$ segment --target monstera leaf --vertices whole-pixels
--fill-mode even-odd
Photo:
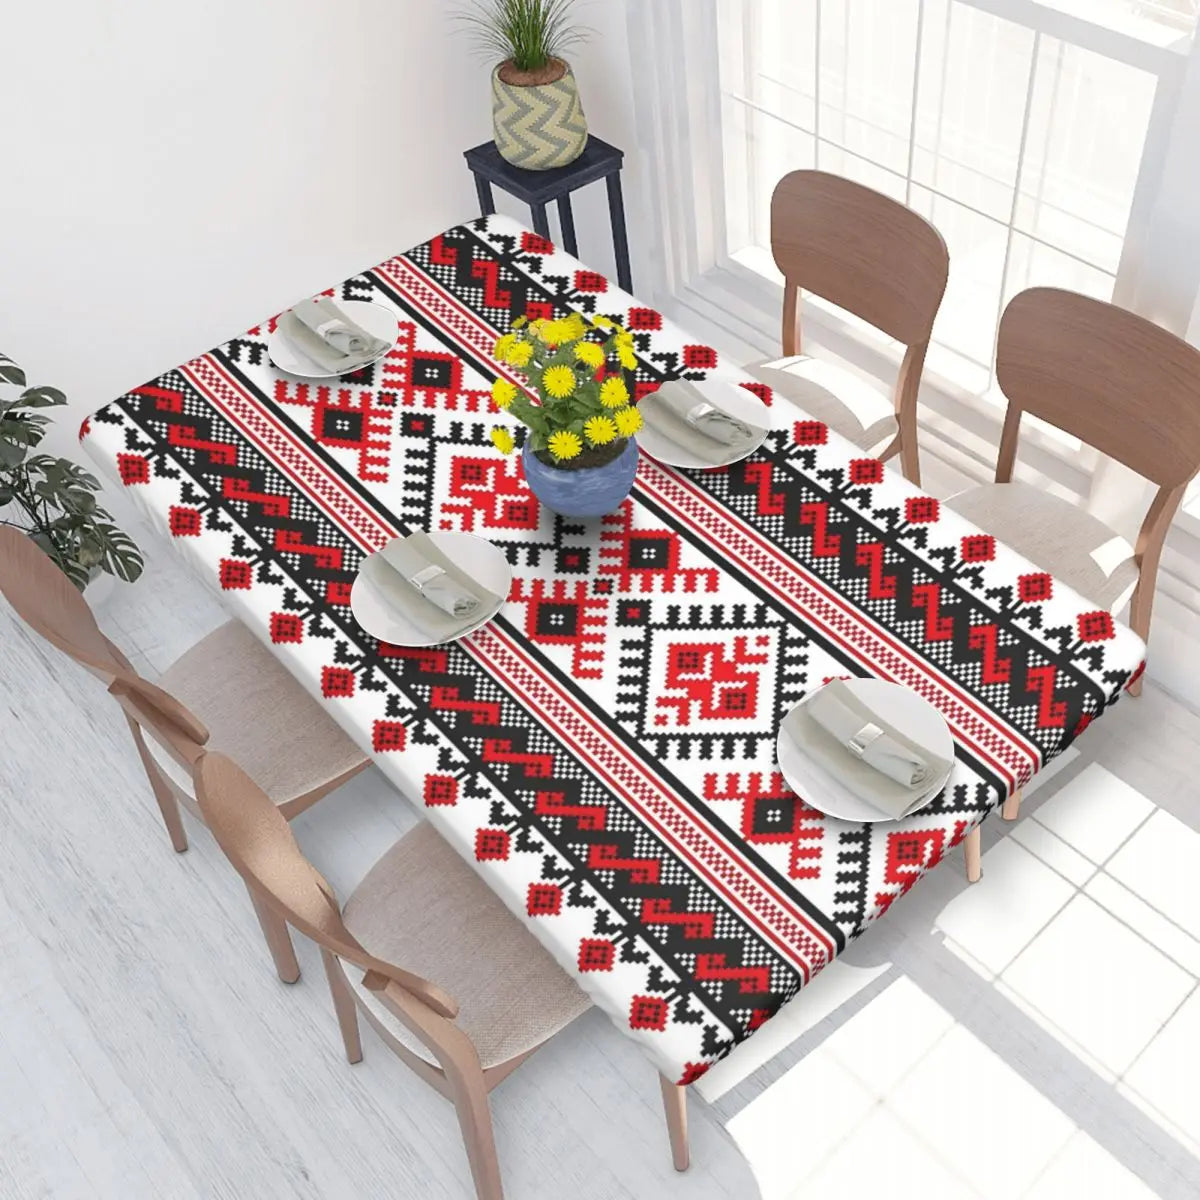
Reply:
[[[20,386],[25,385],[26,379],[24,371],[8,356],[0,352],[0,382]]]
[[[97,571],[105,571],[129,582],[142,573],[143,560],[133,540],[116,526],[110,514],[96,503],[99,481],[89,472],[69,460],[45,454],[30,454],[43,440],[50,418],[35,410],[65,405],[66,395],[54,387],[39,386],[25,389],[13,399],[0,399],[0,524],[9,524],[25,531],[76,585],[82,590]],[[24,388],[25,374],[11,359],[0,353],[0,384]]]

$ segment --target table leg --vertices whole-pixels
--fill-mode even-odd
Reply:
[[[495,205],[491,185],[489,181],[477,173],[473,173],[477,194],[482,215],[487,216],[495,213]]]
[[[568,254],[578,257],[578,249],[569,192],[557,198],[560,228],[562,235],[562,245]]]
[[[981,827],[977,826],[967,834],[963,842],[967,880],[970,884],[978,882],[982,875],[981,862]]]
[[[535,233],[551,241],[547,212],[545,203],[530,205]]]
[[[619,172],[614,172],[605,178],[607,188],[619,286],[626,291],[632,291],[629,250],[625,220],[622,189]]]
[[[1003,819],[1007,821],[1014,821],[1018,819],[1022,796],[1022,789],[1019,788],[1014,791],[1010,797],[1004,804],[1002,810]]]
[[[684,1171],[688,1168],[690,1159],[687,1118],[687,1089],[672,1082],[660,1074],[660,1082],[674,1166],[677,1171]]]

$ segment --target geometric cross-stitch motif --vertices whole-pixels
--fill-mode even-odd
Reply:
[[[128,393],[85,422],[83,442],[290,671],[330,710],[516,915],[668,1077],[689,1083],[764,1023],[987,816],[1112,705],[1143,662],[1141,641],[1103,612],[735,368],[662,316],[517,223],[495,215],[457,227],[330,290],[344,300],[370,300],[396,313],[397,343],[380,362],[327,384],[283,376],[269,361],[266,323]],[[489,443],[491,384],[506,371],[491,355],[495,338],[517,318],[572,313],[610,316],[631,330],[638,362],[625,379],[637,400],[674,378],[742,385],[769,405],[774,429],[753,456],[724,470],[677,471],[642,456],[633,492],[612,515],[570,521],[542,509],[525,484],[518,457],[502,458]],[[826,816],[782,780],[774,752],[778,726],[791,706],[830,677],[875,676],[907,684],[940,708],[955,738],[956,762],[947,788],[925,809],[899,822],[858,825]],[[514,579],[502,613],[461,642],[415,650],[379,642],[354,621],[349,598],[363,556],[413,529],[472,532],[504,552]]]

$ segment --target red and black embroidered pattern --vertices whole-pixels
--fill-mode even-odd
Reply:
[[[688,1083],[771,1015],[999,803],[1110,704],[1140,662],[1140,646],[1125,630],[799,413],[755,457],[725,472],[680,473],[643,461],[634,497],[602,522],[570,522],[539,510],[514,459],[500,458],[488,442],[492,342],[517,314],[605,313],[633,330],[639,363],[629,382],[642,396],[668,378],[728,372],[716,354],[541,239],[496,216],[454,230],[343,284],[336,294],[392,307],[400,339],[384,361],[326,387],[283,381],[269,364],[260,328],[150,383],[97,413],[86,430],[87,443],[222,589],[230,605],[325,703],[338,707],[361,741],[565,966],[588,976],[599,1003],[673,1077]],[[959,759],[949,787],[928,810],[895,825],[853,826],[825,817],[785,786],[774,764],[774,734],[787,707],[827,677],[870,673],[907,682],[937,703],[956,732]],[[504,615],[460,644],[420,651],[384,645],[366,636],[349,613],[349,594],[362,553],[411,528],[475,531],[504,549],[515,577]]]
[[[227,588],[274,584],[283,601],[269,623],[275,642],[322,644],[321,693],[330,701],[376,692],[387,718],[374,721],[372,741],[376,753],[420,744],[436,750],[438,772],[427,778],[426,804],[453,807],[468,796],[487,801],[487,825],[476,832],[475,851],[478,861],[502,861],[517,854],[535,859],[545,884],[530,884],[528,911],[531,916],[558,915],[564,906],[577,908],[590,919],[592,970],[600,969],[600,943],[610,948],[611,963],[640,969],[639,985],[681,1024],[694,1026],[704,1058],[718,1057],[745,1035],[755,1010],[773,1012],[802,985],[804,973],[679,861],[647,824],[638,821],[570,747],[536,722],[526,709],[458,646],[415,651],[378,644],[364,635],[347,610],[348,591],[362,553],[321,509],[311,503],[210,406],[183,375],[172,371],[155,382],[176,400],[165,414],[136,393],[96,414],[100,423],[120,427],[125,443],[160,477],[175,481],[208,531],[227,535],[232,558],[225,558],[219,577]],[[748,992],[743,981],[696,971],[701,956],[718,957],[731,969],[752,968],[761,988]],[[807,915],[839,950],[845,942],[839,929],[810,906]],[[207,449],[179,451],[181,424],[196,433]],[[473,436],[483,446],[482,425]]]

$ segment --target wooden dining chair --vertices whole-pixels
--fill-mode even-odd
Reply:
[[[782,328],[782,358],[748,366],[745,370],[866,451],[882,449],[883,460],[900,453],[903,472],[912,483],[920,484],[916,413],[918,391],[932,328],[946,288],[950,258],[941,233],[921,216],[893,199],[850,180],[817,170],[797,170],[780,179],[771,201],[771,242],[774,259],[785,280]],[[798,299],[804,288],[847,310],[903,344],[906,348],[892,396],[882,393],[851,372],[818,358],[802,357]]]
[[[1041,287],[1020,292],[1008,305],[1000,322],[996,356],[997,381],[1008,402],[994,483],[971,487],[946,502],[956,511],[1012,547],[1102,608],[1117,613],[1130,600],[1129,624],[1143,640],[1148,640],[1157,572],[1167,530],[1200,463],[1200,351],[1150,321],[1114,305],[1065,290]],[[1012,478],[1022,416],[1029,413],[1073,435],[1158,485],[1134,546],[1078,505]],[[1003,811],[1008,820],[1017,818],[1020,793]],[[1140,678],[1128,690],[1140,694]]]
[[[196,790],[202,813],[219,844],[258,902],[319,945],[348,1060],[355,1064],[363,1058],[357,1016],[359,1010],[385,1042],[411,1069],[454,1104],[479,1200],[501,1200],[502,1190],[487,1095],[531,1054],[590,1007],[590,999],[427,822],[420,823],[381,857],[341,908],[331,888],[304,855],[277,807],[239,766],[221,753],[204,753],[195,764]]]
[[[141,677],[122,651],[101,632],[85,599],[37,545],[16,529],[0,526],[0,590],[24,623],[100,679],[123,709],[138,753],[175,851],[189,848],[179,806],[202,818],[192,790],[192,766],[205,746],[239,754],[256,772],[283,817],[291,819],[364,768],[370,761],[277,661],[239,621],[227,622],[187,651],[153,683]],[[299,968],[285,926],[265,910],[258,914],[280,978],[289,983],[299,978]]]

